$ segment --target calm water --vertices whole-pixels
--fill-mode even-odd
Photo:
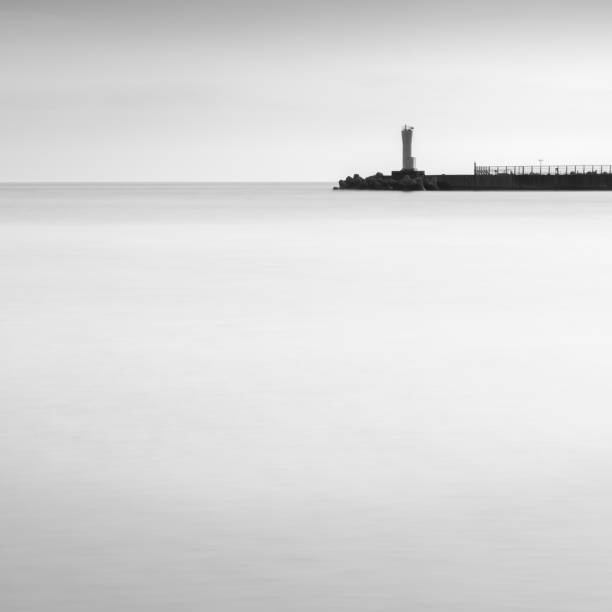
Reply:
[[[326,185],[213,186],[0,188],[0,543],[0,608],[3,612],[266,611],[610,612],[612,600],[612,194],[338,193]]]

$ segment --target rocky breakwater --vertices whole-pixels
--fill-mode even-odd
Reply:
[[[352,177],[348,176],[343,180],[339,180],[339,186],[333,189],[348,190],[368,190],[409,191],[438,190],[436,179],[427,178],[423,172],[409,171],[399,171],[387,176],[379,172],[372,176],[364,178],[357,174]]]

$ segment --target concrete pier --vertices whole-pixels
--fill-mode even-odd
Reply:
[[[570,190],[612,190],[612,174],[595,172],[583,174],[512,174],[482,175],[478,174],[470,175],[427,175],[430,180],[436,184],[439,190]]]
[[[391,172],[389,176],[379,172],[374,175],[363,178],[357,174],[339,181],[338,189],[411,191],[420,190],[607,190],[612,190],[612,164],[576,165],[561,164],[551,165],[519,165],[494,166],[474,164],[473,174],[430,175],[416,169],[416,161],[412,154],[412,144],[413,128],[405,125],[402,131],[403,154],[402,161],[402,170]]]

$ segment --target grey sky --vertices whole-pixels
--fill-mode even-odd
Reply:
[[[611,85],[608,66],[612,48],[607,29],[612,11],[606,3],[531,3],[355,1],[257,2],[61,1],[4,0],[0,4],[0,180],[333,180],[354,171],[366,173],[399,167],[401,156],[400,128],[404,121],[416,126],[414,149],[419,168],[435,171],[471,171],[471,163],[531,163],[542,157],[549,162],[612,163]]]

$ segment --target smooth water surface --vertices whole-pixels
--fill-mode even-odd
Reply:
[[[316,185],[7,186],[0,188],[0,608],[3,612],[282,611],[609,612],[612,600],[612,193],[350,193]]]

